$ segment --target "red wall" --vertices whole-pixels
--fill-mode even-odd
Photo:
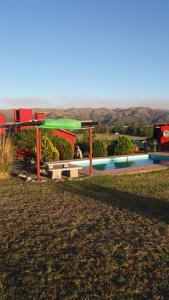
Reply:
[[[60,130],[54,130],[54,132],[53,130],[54,134],[62,137],[70,141],[71,144],[74,151],[76,137],[73,135],[71,133]]]
[[[0,114],[0,125],[4,125],[5,123],[5,115],[4,114]],[[0,135],[3,135],[5,131],[5,129],[4,128],[0,128]]]

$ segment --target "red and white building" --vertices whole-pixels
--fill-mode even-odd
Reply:
[[[154,139],[157,139],[158,151],[169,151],[169,122],[165,121],[163,122],[161,122],[154,125],[154,136],[153,134]]]

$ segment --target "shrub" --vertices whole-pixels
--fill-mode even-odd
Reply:
[[[88,130],[84,130],[83,134],[83,138],[79,140],[77,138],[76,141],[76,145],[80,147],[81,151],[82,151],[83,157],[88,157],[89,155],[89,135]]]
[[[107,155],[107,151],[105,146],[102,140],[98,139],[95,139],[93,142],[93,157],[105,157]]]
[[[50,136],[50,138],[53,144],[57,149],[59,152],[59,156],[61,160],[68,160],[73,159],[74,152],[71,144],[69,141],[61,137],[54,135]]]
[[[110,156],[114,155],[116,144],[117,146],[117,140],[114,140],[111,142],[112,143],[108,145],[107,150],[109,156]]]
[[[35,128],[31,129],[25,129],[13,135],[12,140],[12,142],[17,149],[25,149],[25,148],[33,150],[35,148],[36,144],[36,137]]]
[[[64,160],[68,160],[73,158],[73,149],[71,143],[67,140],[61,137],[53,135],[53,131],[51,130],[42,129],[41,132],[41,144],[44,136],[48,138],[52,143],[54,147],[58,150],[60,159]],[[17,150],[18,149],[28,149],[32,150],[32,152],[28,154],[29,158],[35,158],[36,137],[36,135],[35,128],[31,129],[26,129],[22,131],[15,134],[14,135],[12,139],[13,143]],[[43,158],[43,153],[42,156]]]
[[[128,154],[132,154],[134,151],[134,146],[130,139],[126,136],[122,136],[118,137],[118,138],[116,142],[116,145],[114,150],[114,154],[117,155]]]
[[[59,153],[57,149],[55,148],[53,144],[48,137],[44,135],[42,138],[41,148],[42,158],[43,162],[55,160],[59,160]]]
[[[90,151],[89,147],[90,149],[89,144],[89,142],[85,141],[80,141],[75,144],[78,146],[79,146],[82,152],[83,157],[88,157],[89,155],[89,149]]]
[[[14,150],[10,139],[8,138],[4,140],[5,141],[0,140],[0,179],[9,177],[11,171],[14,158]]]

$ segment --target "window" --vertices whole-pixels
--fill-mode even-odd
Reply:
[[[163,134],[164,137],[169,137],[169,131],[164,131]]]

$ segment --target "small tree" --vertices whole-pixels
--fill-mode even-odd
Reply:
[[[51,134],[50,138],[53,144],[57,149],[59,152],[59,156],[61,160],[68,160],[73,159],[73,153],[74,155],[73,151],[74,153],[72,146],[70,142],[64,138],[58,136],[52,135]]]
[[[115,155],[130,154],[134,153],[134,146],[130,139],[126,136],[122,136],[118,137],[114,151],[114,153]]]
[[[93,157],[105,157],[107,155],[107,151],[105,145],[102,140],[98,139],[95,139],[93,142]]]
[[[55,148],[53,144],[48,137],[44,135],[42,138],[41,148],[42,152],[42,158],[43,162],[55,160],[59,160],[59,153],[57,149]]]

